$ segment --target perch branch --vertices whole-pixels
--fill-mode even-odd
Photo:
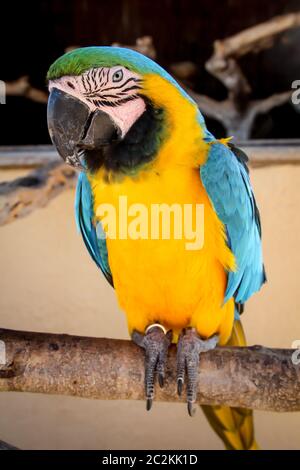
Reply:
[[[129,341],[5,330],[0,332],[0,339],[6,350],[6,363],[0,367],[0,392],[16,391],[66,395],[107,400],[123,399],[132,400],[144,400],[144,355],[141,349]],[[300,367],[292,363],[292,350],[270,349],[259,346],[245,348],[219,347],[212,351],[202,354],[200,360],[199,390],[198,399],[199,404],[210,404],[278,411],[300,411]],[[178,402],[185,399],[177,396],[175,383],[176,359],[176,349],[171,347],[166,372],[166,383],[163,389],[156,388],[156,401]]]
[[[24,177],[18,178],[10,182],[6,182],[0,183],[0,226],[27,215],[37,208],[43,207],[53,198],[64,190],[75,186],[75,170],[61,163],[51,162],[38,169]]]

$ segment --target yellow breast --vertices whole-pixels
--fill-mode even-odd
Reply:
[[[220,314],[226,283],[226,273],[224,267],[233,267],[233,258],[225,243],[223,228],[212,207],[200,179],[198,169],[176,168],[157,173],[155,170],[142,172],[134,179],[127,177],[120,182],[110,183],[101,182],[94,186],[95,212],[99,214],[99,207],[103,202],[111,204],[116,209],[116,238],[107,240],[109,263],[112,273],[117,294],[121,308],[126,312],[130,332],[135,329],[143,332],[150,323],[159,322],[176,331],[189,325],[196,326],[199,317],[204,314],[204,323],[200,329],[203,335],[208,336],[214,333],[211,329],[217,329],[221,319],[210,321]],[[202,205],[204,211],[200,229],[203,233],[203,246],[196,250],[187,248],[192,244],[189,235],[182,231],[182,238],[175,238],[174,225],[171,226],[169,239],[151,239],[151,212],[153,207],[162,203],[172,207],[176,205],[180,207],[188,206],[193,207],[192,226],[196,227],[196,206]],[[120,215],[120,195],[124,203],[126,197],[127,212],[136,204],[145,207],[149,213],[148,238],[135,238],[140,234],[124,233],[124,215]],[[133,214],[128,216],[127,227],[135,219]],[[212,319],[207,322],[206,317]]]

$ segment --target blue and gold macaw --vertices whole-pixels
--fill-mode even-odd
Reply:
[[[189,414],[193,414],[193,405],[196,401],[199,355],[217,345],[245,345],[245,339],[239,317],[245,302],[266,281],[262,258],[260,218],[249,179],[246,155],[225,139],[217,140],[207,129],[202,115],[195,103],[166,71],[150,59],[132,50],[114,47],[88,47],[71,51],[59,58],[49,69],[48,76],[50,94],[48,108],[48,126],[52,140],[63,159],[80,170],[76,198],[76,220],[86,246],[92,258],[115,289],[120,306],[126,313],[130,335],[137,344],[145,349],[145,382],[147,409],[151,408],[154,392],[155,376],[163,387],[168,348],[172,341],[177,343],[177,386],[180,395],[185,381]],[[126,197],[128,207],[134,207],[138,204],[149,210],[155,205],[163,204],[169,207],[201,204],[204,208],[203,245],[197,249],[187,249],[187,236],[145,237],[138,232],[133,236],[120,235],[124,227],[117,226],[118,236],[109,236],[108,227],[99,208],[105,203],[115,209],[116,223],[120,225],[120,197]],[[205,406],[203,409],[211,425],[229,449],[255,449],[252,415],[250,410]]]

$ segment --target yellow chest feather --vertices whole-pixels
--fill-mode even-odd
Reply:
[[[160,174],[156,170],[142,172],[135,178],[125,177],[122,181],[111,183],[100,182],[93,186],[96,214],[100,204],[109,203],[116,209],[116,238],[107,240],[109,263],[120,305],[126,312],[130,330],[135,329],[143,330],[149,324],[155,322],[163,323],[168,328],[178,330],[194,323],[201,311],[212,312],[219,311],[223,300],[226,282],[226,273],[224,267],[232,266],[233,258],[225,243],[223,228],[214,211],[199,177],[199,170],[184,168],[163,170]],[[203,213],[200,230],[203,231],[203,244],[200,249],[187,249],[187,243],[192,241],[184,235],[177,239],[171,229],[169,239],[151,239],[151,219],[149,215],[149,230],[147,238],[133,238],[127,233],[121,240],[118,234],[123,228],[119,226],[120,196],[126,199],[127,209],[136,204],[143,205],[151,213],[153,205],[163,203],[168,205],[191,206],[202,205]],[[195,227],[195,211],[192,223]]]

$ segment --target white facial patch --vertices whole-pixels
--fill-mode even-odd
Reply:
[[[122,137],[124,137],[135,122],[144,112],[146,107],[145,102],[138,94],[140,87],[141,77],[137,74],[121,66],[116,66],[111,68],[107,67],[94,68],[90,69],[80,76],[66,76],[49,82],[49,92],[52,88],[56,88],[77,98],[86,104],[93,113],[98,109],[108,114],[111,118],[121,130]]]

